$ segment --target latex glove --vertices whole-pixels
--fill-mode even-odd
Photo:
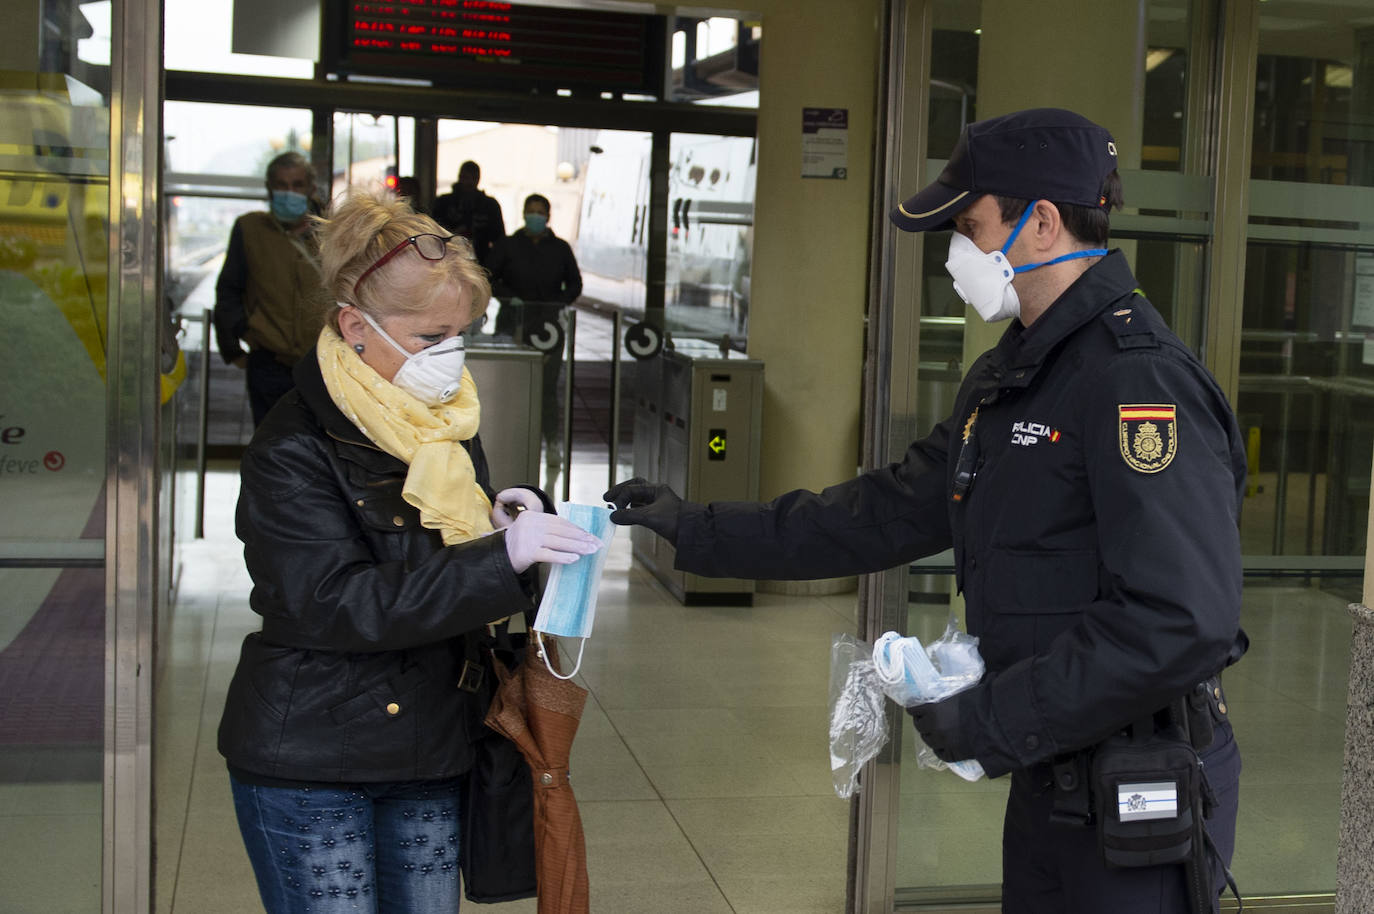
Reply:
[[[518,574],[538,562],[567,565],[575,562],[579,557],[595,553],[602,545],[599,539],[570,521],[557,515],[523,510],[505,529],[505,544],[512,567]]]
[[[543,505],[538,495],[529,489],[514,487],[505,489],[497,493],[491,510],[490,519],[494,529],[499,530],[511,525],[520,513],[527,511],[543,513]]]
[[[954,762],[966,760],[974,757],[972,745],[963,730],[959,705],[959,696],[955,695],[937,702],[916,705],[907,709],[924,742],[943,762]]]
[[[667,484],[654,484],[638,476],[627,481],[617,484],[603,494],[603,500],[616,504],[617,510],[610,515],[611,522],[622,525],[640,525],[645,526],[676,546],[679,528],[682,500]]]

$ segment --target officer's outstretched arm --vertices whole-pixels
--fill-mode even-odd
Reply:
[[[950,420],[937,426],[930,436],[911,445],[902,461],[870,471],[819,492],[797,489],[768,502],[713,502],[705,505],[677,499],[671,490],[635,479],[605,493],[608,500],[630,511],[612,514],[612,521],[647,525],[676,544],[675,568],[704,576],[781,580],[817,579],[880,571],[950,547],[947,472]]]

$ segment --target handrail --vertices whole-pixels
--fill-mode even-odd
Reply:
[[[1364,555],[1242,555],[1242,574],[1251,577],[1276,576],[1362,576],[1364,572]],[[952,548],[908,562],[908,568],[913,573],[926,574],[954,574],[955,568]]]
[[[208,458],[208,415],[209,407],[210,341],[213,318],[211,309],[204,309],[202,316],[201,374],[199,381],[197,440],[197,468],[194,539],[204,539],[205,494]]]

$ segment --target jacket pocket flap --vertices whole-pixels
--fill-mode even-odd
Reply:
[[[418,510],[402,498],[400,486],[366,492],[353,501],[361,522],[368,528],[395,532],[418,526],[420,521]]]
[[[992,609],[1002,613],[1053,614],[1080,612],[1098,596],[1099,564],[1096,550],[1033,552],[998,551],[989,560],[985,587]]]

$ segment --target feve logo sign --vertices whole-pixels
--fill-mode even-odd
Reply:
[[[40,468],[55,472],[62,470],[66,463],[66,457],[58,450],[48,451],[41,459],[23,456],[14,456],[7,448],[23,444],[27,429],[23,425],[8,424],[4,422],[5,416],[0,413],[0,476],[21,475],[36,475]]]

